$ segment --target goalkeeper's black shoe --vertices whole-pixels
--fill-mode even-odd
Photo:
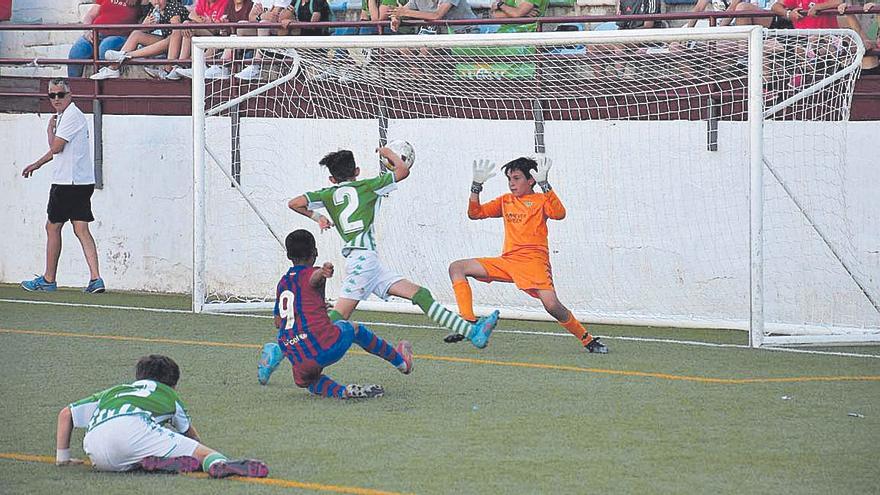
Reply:
[[[589,342],[585,344],[585,348],[588,352],[593,353],[607,354],[609,352],[608,347],[597,338],[593,337]]]
[[[453,332],[446,336],[443,340],[447,343],[457,343],[461,341],[465,338],[463,334],[461,334]]]

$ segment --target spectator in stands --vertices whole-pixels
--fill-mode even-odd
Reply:
[[[225,12],[221,19],[223,23],[248,23],[250,13],[253,8],[253,0],[229,0]],[[236,28],[226,29],[221,29],[221,35],[229,35],[233,36],[242,35],[255,35],[257,30]],[[236,51],[229,49],[225,49],[221,57],[224,63],[232,60]],[[245,53],[241,49],[239,53]]]
[[[248,18],[249,22],[256,23],[279,23],[293,18],[293,11],[291,7],[292,0],[266,0],[259,2],[255,1]],[[258,80],[262,77],[262,72],[261,67],[263,54],[260,50],[256,50],[251,63],[242,70],[234,75],[237,78],[245,81]],[[286,35],[287,29],[283,28],[274,30],[267,28],[260,28],[255,31],[258,36],[282,35]],[[253,30],[237,30],[240,35],[253,35]]]
[[[617,6],[617,14],[623,16],[632,15],[660,14],[661,10],[660,0],[619,0]],[[664,26],[658,21],[627,20],[617,22],[619,29],[659,28]]]
[[[845,14],[847,4],[840,4],[838,7],[838,13],[845,16],[844,19],[846,26],[856,32],[860,37],[865,45],[866,53],[862,58],[861,65],[861,75],[880,75],[880,60],[876,54],[876,52],[880,46],[880,29],[878,31],[875,39],[871,39],[865,32],[856,16],[851,14]],[[869,2],[864,5],[864,11],[868,12],[872,11],[875,4]],[[873,22],[876,26],[877,20],[875,15]]]
[[[817,3],[812,0],[778,0],[772,5],[770,10],[779,16],[790,21],[796,29],[811,29],[838,28],[838,24],[836,16],[820,16],[816,14],[820,11],[827,9],[836,9],[842,2],[842,0],[828,0],[824,2]]]
[[[791,21],[781,16],[777,15],[772,17],[738,17],[736,20],[736,25],[761,25],[766,28],[773,29],[790,29],[794,27]],[[771,0],[760,0],[754,4],[744,1],[737,4],[735,8],[735,12],[771,12],[770,7],[766,2]]]
[[[409,0],[404,6],[391,9],[391,31],[397,31],[399,27],[401,18],[405,17],[430,21],[444,19],[450,20],[471,19],[477,18],[467,0]],[[473,26],[457,25],[448,28],[451,33],[459,34],[473,32]],[[436,25],[421,29],[436,33]]]
[[[250,22],[269,23],[279,23],[286,19],[290,19],[294,16],[291,8],[292,0],[266,0],[262,2],[255,2],[249,17]],[[278,29],[274,30],[268,29],[258,29],[258,35],[263,36],[268,36],[273,34],[280,35],[286,34],[286,29]]]
[[[45,229],[47,233],[46,264],[44,274],[32,280],[23,281],[21,285],[25,290],[51,292],[57,290],[56,275],[62,247],[62,228],[66,222],[71,221],[76,236],[80,242],[90,271],[90,280],[84,291],[91,293],[100,293],[105,291],[104,283],[100,276],[96,246],[88,226],[94,219],[91,207],[91,199],[95,186],[95,174],[90,149],[88,124],[84,115],[73,103],[70,87],[66,79],[52,79],[48,86],[49,100],[56,113],[49,120],[47,131],[49,150],[40,158],[23,169],[21,176],[29,178],[46,163],[53,161],[52,183],[47,210],[48,218]]]
[[[742,0],[698,0],[690,12],[696,13],[705,11],[709,4],[712,4],[714,12],[734,12]],[[731,24],[733,18],[723,18],[718,21],[717,25],[724,26]],[[692,19],[687,23],[687,27],[694,27],[697,23],[697,19]]]
[[[379,9],[378,0],[362,0],[360,16],[360,21],[379,20]],[[359,33],[362,34],[373,34],[374,30],[370,28],[366,27],[364,28],[360,28]]]
[[[544,15],[549,5],[549,0],[494,0],[490,8],[493,18],[511,18],[534,17],[540,17]],[[510,32],[533,32],[537,31],[537,23],[529,24],[506,24],[501,26],[498,31],[499,33]]]
[[[120,77],[120,66],[126,59],[140,57],[151,57],[165,53],[170,60],[179,58],[182,41],[182,34],[180,30],[173,30],[169,28],[163,28],[148,32],[144,30],[138,30],[131,33],[120,51],[108,50],[105,54],[106,59],[119,62],[103,68],[97,73],[90,78],[100,80]],[[144,18],[143,24],[148,26],[152,24],[176,24],[181,23],[189,18],[189,11],[176,0],[150,0],[153,7],[152,12]],[[176,72],[180,67],[167,65],[162,68],[145,68],[148,74],[154,77],[173,80],[180,79],[181,75]]]
[[[330,7],[326,0],[295,0],[291,6],[298,22],[328,22],[330,19]],[[322,28],[304,28],[291,30],[287,31],[292,35],[313,36],[322,36],[329,35],[329,28],[324,27]],[[289,26],[295,19],[287,19],[282,21],[282,24],[285,29],[289,29]]]
[[[138,22],[140,10],[140,0],[96,0],[95,4],[87,11],[83,19],[83,24],[134,24]],[[102,30],[97,32],[98,55],[99,59],[104,59],[106,50],[119,50],[123,45],[131,29],[119,29],[115,30]],[[68,54],[68,59],[92,59],[94,46],[93,31],[89,30],[74,42]],[[83,65],[68,65],[68,77],[81,77],[83,72]]]
[[[229,0],[227,4],[226,9],[223,15],[222,21],[226,23],[237,23],[248,22],[250,13],[254,5],[252,0]]]
[[[228,0],[197,0],[193,9],[189,16],[189,20],[185,20],[183,24],[192,23],[207,24],[224,22],[223,18],[227,9]],[[179,59],[190,59],[192,48],[192,36],[216,36],[220,34],[220,29],[185,29],[181,31],[182,38]],[[231,71],[226,67],[212,63],[205,71],[204,75],[205,79],[216,79],[227,78],[231,76]],[[176,73],[185,77],[192,78],[193,74],[192,68],[177,68]],[[205,50],[206,59],[214,59],[215,50]]]

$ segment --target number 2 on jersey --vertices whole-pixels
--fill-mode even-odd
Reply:
[[[130,385],[138,390],[119,393],[115,396],[117,398],[125,396],[147,397],[153,393],[156,390],[157,386],[155,382],[150,380],[138,380]]]
[[[335,190],[333,194],[333,201],[336,206],[341,205],[347,201],[346,206],[339,215],[338,221],[344,233],[350,233],[363,229],[363,220],[352,221],[351,216],[356,212],[359,205],[359,199],[356,191],[353,187],[345,186]]]

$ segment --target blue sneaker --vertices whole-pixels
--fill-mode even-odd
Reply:
[[[258,380],[261,385],[266,385],[268,382],[271,375],[279,365],[282,360],[283,356],[280,346],[276,343],[266,343],[263,347],[258,365]]]
[[[49,283],[45,279],[41,274],[32,280],[21,281],[21,287],[28,291],[34,292],[38,291],[49,292],[53,292],[57,290],[57,283],[53,282]]]
[[[105,286],[102,278],[99,278],[89,281],[88,285],[83,289],[83,292],[95,294],[96,293],[105,293]]]
[[[497,324],[499,317],[499,311],[496,310],[488,316],[478,320],[476,324],[470,340],[474,346],[481,349],[486,347],[490,336]]]

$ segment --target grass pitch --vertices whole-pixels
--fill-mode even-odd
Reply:
[[[880,448],[880,348],[834,348],[828,350],[874,355],[869,357],[778,352],[730,346],[703,346],[634,339],[639,337],[744,345],[747,337],[741,332],[594,326],[592,332],[606,337],[611,353],[604,356],[584,354],[574,337],[498,332],[482,352],[465,343],[443,344],[444,332],[423,316],[360,312],[354,315],[387,340],[411,339],[416,353],[414,373],[406,377],[378,358],[354,349],[327,373],[341,383],[380,383],[387,389],[385,398],[347,402],[316,398],[293,385],[289,364],[283,363],[265,388],[256,383],[256,362],[261,344],[275,336],[270,319],[143,311],[119,307],[188,308],[184,297],[131,294],[85,295],[66,290],[53,294],[29,294],[9,285],[0,288],[0,493],[460,493],[877,493],[880,480],[876,464]],[[268,462],[271,477],[265,482],[202,479],[198,476],[96,473],[83,466],[60,468],[53,466],[55,418],[60,407],[100,389],[133,379],[134,361],[146,353],[168,354],[181,365],[182,377],[178,388],[205,443],[232,457],[258,457]],[[499,330],[563,332],[553,324],[502,320]],[[71,450],[81,457],[82,431],[75,432]],[[75,305],[9,303],[13,299]],[[77,304],[118,306],[110,309]]]

